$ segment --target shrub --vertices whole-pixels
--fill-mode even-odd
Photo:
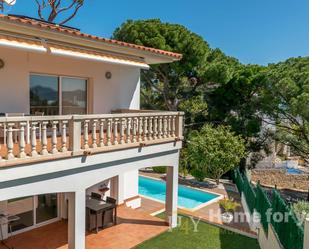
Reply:
[[[240,204],[237,203],[232,200],[227,198],[225,198],[221,200],[220,201],[219,203],[220,205],[225,211],[226,212],[235,212],[238,206],[239,208]]]
[[[154,172],[159,174],[163,174],[166,173],[166,167],[164,166],[158,166],[156,167],[152,167],[153,171]]]
[[[193,169],[197,170],[198,174],[203,171],[209,177],[215,179],[217,184],[219,184],[219,180],[224,174],[233,169],[240,163],[241,159],[245,157],[245,148],[244,141],[241,137],[234,134],[229,127],[221,126],[216,127],[207,124],[202,127],[201,131],[193,131],[189,134],[188,145],[188,149],[189,161]]]
[[[293,205],[293,209],[297,217],[302,224],[308,216],[309,219],[309,202],[303,201],[299,201],[301,202],[296,203]]]
[[[202,170],[198,169],[192,169],[190,173],[191,173],[191,174],[196,180],[200,182],[204,181],[204,180],[206,176],[206,172]]]

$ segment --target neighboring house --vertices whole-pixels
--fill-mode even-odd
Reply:
[[[174,53],[102,38],[84,34],[74,28],[56,25],[22,16],[0,16],[0,113],[4,113],[0,119],[0,213],[8,215],[16,215],[20,218],[12,226],[12,234],[17,234],[62,219],[68,219],[69,248],[85,249],[85,215],[86,195],[95,192],[100,193],[100,189],[108,190],[104,195],[114,197],[119,205],[124,203],[135,208],[139,205],[138,188],[138,170],[141,168],[164,165],[168,166],[167,175],[166,212],[171,217],[167,220],[172,226],[176,226],[179,152],[182,146],[183,113],[176,112],[140,111],[140,70],[149,68],[150,64],[171,63],[181,59],[181,55]],[[12,236],[6,223],[1,226],[4,237]]]

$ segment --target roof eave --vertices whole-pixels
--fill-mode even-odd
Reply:
[[[180,60],[182,57],[177,57],[155,53],[148,51],[141,50],[136,48],[121,46],[121,45],[104,42],[85,37],[79,37],[75,35],[67,33],[63,33],[58,31],[44,29],[29,25],[5,20],[6,19],[0,19],[0,30],[26,35],[49,40],[53,40],[61,42],[69,43],[75,45],[104,50],[110,51],[118,53],[130,55],[139,57],[144,59],[146,63],[150,65],[153,64],[169,63]]]

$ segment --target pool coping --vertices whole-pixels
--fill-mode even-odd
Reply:
[[[222,199],[224,199],[224,195],[217,193],[194,187],[181,184],[179,184],[179,185],[199,191],[208,193],[214,195],[218,196],[217,197],[211,200],[201,204],[193,208],[188,208],[181,206],[176,206],[180,209],[191,212],[194,212],[198,210],[214,203]],[[139,196],[144,197],[142,198],[150,199],[150,200],[165,204],[165,202],[154,198],[139,194]],[[139,177],[142,177],[150,179],[157,181],[166,182],[161,179],[159,179],[152,177],[143,175],[139,175]],[[161,211],[160,209],[159,211]]]

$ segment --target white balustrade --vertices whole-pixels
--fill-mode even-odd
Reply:
[[[14,162],[20,160],[35,158],[35,160],[51,157],[55,154],[64,154],[66,157],[72,155],[65,152],[77,153],[81,153],[85,150],[89,151],[94,150],[98,152],[106,150],[110,150],[114,147],[126,145],[139,146],[149,145],[157,140],[175,141],[183,138],[183,114],[176,112],[132,112],[125,113],[81,115],[49,116],[6,117],[4,118],[0,117],[0,129],[5,126],[5,133],[6,141],[0,141],[0,165],[5,161]],[[30,139],[30,145],[26,147],[28,135]],[[14,139],[15,134],[17,134],[16,142]],[[69,136],[69,147],[67,144]],[[91,135],[91,140],[88,139]]]

